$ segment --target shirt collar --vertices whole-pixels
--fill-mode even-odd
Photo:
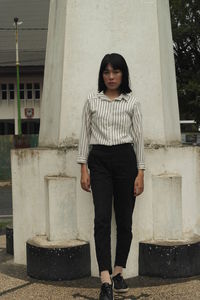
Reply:
[[[123,99],[127,101],[128,101],[130,97],[130,93],[126,94],[122,94],[124,93],[120,94],[117,98],[114,99],[120,101]],[[97,94],[100,98],[102,100],[112,101],[103,93],[105,92],[102,91],[100,92],[97,93]]]

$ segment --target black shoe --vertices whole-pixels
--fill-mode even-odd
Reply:
[[[122,292],[127,292],[129,289],[124,279],[120,273],[116,274],[118,275],[112,277],[112,279],[114,283],[114,290],[115,292],[119,292],[124,293]]]
[[[113,284],[114,283],[110,284],[106,282],[107,283],[103,283],[101,286],[101,290],[100,293],[99,300],[111,300],[115,299],[113,297]]]

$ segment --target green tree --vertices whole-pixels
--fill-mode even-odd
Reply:
[[[180,115],[181,119],[194,119],[199,126],[200,122],[200,0],[170,0],[170,7],[172,27],[172,31],[174,46],[175,65],[176,67],[177,84],[179,107]]]

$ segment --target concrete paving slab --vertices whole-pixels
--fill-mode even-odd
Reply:
[[[94,300],[98,299],[100,284],[99,278],[95,277],[90,277],[78,280],[55,282],[36,280],[27,276],[26,271],[26,266],[22,265],[14,264],[12,256],[6,253],[6,238],[3,234],[0,238],[0,296],[2,300],[6,299],[29,300],[27,299],[42,300]],[[115,300],[134,300],[138,299],[143,300],[163,300],[165,299],[170,300],[177,300],[181,299],[188,300],[200,300],[200,276],[182,279],[172,279],[174,280],[156,278],[142,277],[139,276],[126,280],[130,288],[128,292],[124,295],[115,295]]]

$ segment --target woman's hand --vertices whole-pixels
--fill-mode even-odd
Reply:
[[[138,172],[138,174],[135,180],[134,185],[134,195],[135,197],[139,195],[143,192],[144,188],[144,171],[141,169],[139,169]]]
[[[86,164],[82,164],[81,167],[81,179],[80,181],[82,189],[88,192],[91,192],[90,187],[90,176],[88,172],[87,166]]]

